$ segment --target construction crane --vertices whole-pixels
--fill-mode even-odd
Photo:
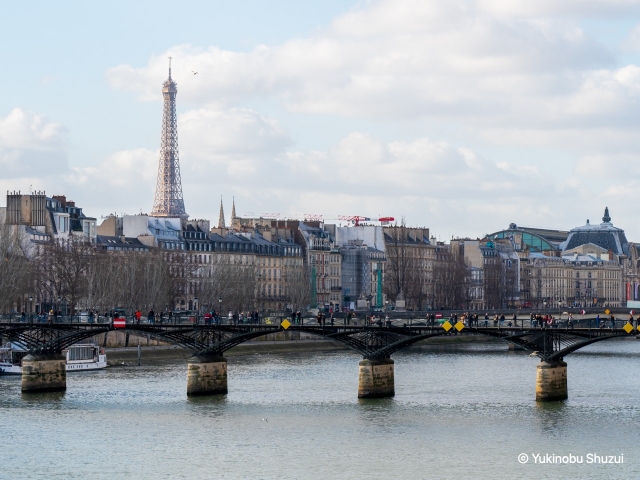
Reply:
[[[262,213],[260,218],[271,219],[293,219],[305,222],[315,222],[313,221],[323,222],[326,220],[341,220],[351,222],[356,226],[359,226],[361,222],[375,221],[379,222],[383,225],[387,225],[396,220],[395,218],[390,216],[380,217],[368,217],[356,215],[341,215],[335,216],[329,215],[325,216],[321,214],[311,214],[307,213],[303,214],[296,213],[294,214],[268,213]]]
[[[394,221],[394,217],[383,217],[375,218],[360,216],[353,216],[339,215],[337,218],[340,220],[344,220],[348,221],[353,222],[355,226],[359,226],[360,222],[373,221],[377,221],[383,224],[388,224]]]
[[[358,226],[360,222],[369,221],[372,219],[370,217],[358,216],[359,215],[353,216],[339,215],[337,218],[340,220],[345,220],[347,221],[354,222],[355,226]]]

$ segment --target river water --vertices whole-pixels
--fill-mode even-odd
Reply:
[[[69,374],[65,394],[21,395],[19,378],[0,377],[0,478],[94,479],[137,478],[387,479],[455,478],[460,479],[574,478],[625,479],[640,478],[640,388],[639,375],[640,341],[632,339],[598,343],[568,357],[569,401],[545,404],[534,402],[536,361],[523,352],[508,352],[502,342],[422,347],[395,354],[396,395],[393,399],[357,400],[358,354],[347,352],[229,356],[229,394],[224,397],[186,398],[186,364],[112,368],[100,372]],[[618,464],[589,463],[589,454],[617,457]],[[555,454],[556,463],[539,463],[546,454]],[[522,452],[530,458],[525,465],[517,460]],[[583,463],[561,463],[572,456]]]

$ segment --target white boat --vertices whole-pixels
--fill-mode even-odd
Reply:
[[[0,346],[0,375],[21,375],[21,362],[23,357],[27,355],[28,352],[17,344],[7,343],[7,344]]]
[[[76,344],[63,351],[63,353],[66,357],[66,372],[82,371],[102,369],[107,367],[107,359],[104,350],[94,344]]]
[[[66,372],[86,371],[107,368],[107,359],[103,349],[94,344],[76,344],[63,351],[66,358]],[[29,353],[18,345],[9,343],[0,347],[0,375],[22,375],[21,366],[22,358]]]

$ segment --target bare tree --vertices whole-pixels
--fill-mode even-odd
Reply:
[[[250,257],[235,255],[220,254],[213,257],[215,261],[209,265],[204,265],[198,269],[195,275],[196,292],[201,303],[238,312],[254,309],[256,304],[257,282],[257,270]]]
[[[24,296],[32,292],[33,269],[27,257],[25,236],[18,226],[7,225],[3,222],[0,222],[0,312],[9,312],[17,305]]]
[[[83,239],[75,237],[70,237],[66,239],[60,239],[45,245],[37,260],[38,284],[43,296],[52,299],[62,298],[70,307],[73,316],[79,301],[87,294],[87,274],[94,251],[93,245]]]
[[[386,237],[387,262],[386,266],[384,288],[385,293],[391,300],[395,300],[402,291],[407,300],[409,287],[413,277],[411,261],[406,243],[406,227],[403,219],[400,226],[397,225],[392,228],[385,231]]]
[[[311,300],[311,270],[309,265],[290,265],[285,270],[285,297],[294,312],[308,305]]]
[[[144,311],[161,308],[170,303],[174,286],[174,279],[171,273],[169,264],[164,257],[164,252],[155,250],[142,252],[136,251],[97,251],[89,258],[86,273],[86,280],[87,286],[84,297],[80,303],[86,308],[101,310],[110,310],[114,308],[123,308],[130,313],[137,309]]]
[[[470,300],[469,283],[469,269],[462,255],[454,255],[451,251],[439,253],[440,257],[434,264],[433,275],[433,286],[434,306],[453,309],[467,308]]]
[[[409,230],[403,218],[401,224],[385,228],[386,264],[383,292],[393,301],[397,298],[401,291],[404,296],[407,307],[419,310],[425,308],[429,295],[429,287],[431,283],[427,266],[426,244],[422,243],[421,239],[409,239]]]

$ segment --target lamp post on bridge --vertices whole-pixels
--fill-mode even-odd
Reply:
[[[219,325],[222,321],[222,298],[223,297],[219,296],[218,301],[219,306],[218,313],[218,323]]]
[[[558,314],[559,322],[562,317],[562,301],[560,300],[558,300]],[[558,325],[559,327],[559,324]]]
[[[195,316],[195,323],[197,326],[199,319],[199,314],[198,301],[197,297],[194,296],[193,300],[193,304],[196,315]]]

